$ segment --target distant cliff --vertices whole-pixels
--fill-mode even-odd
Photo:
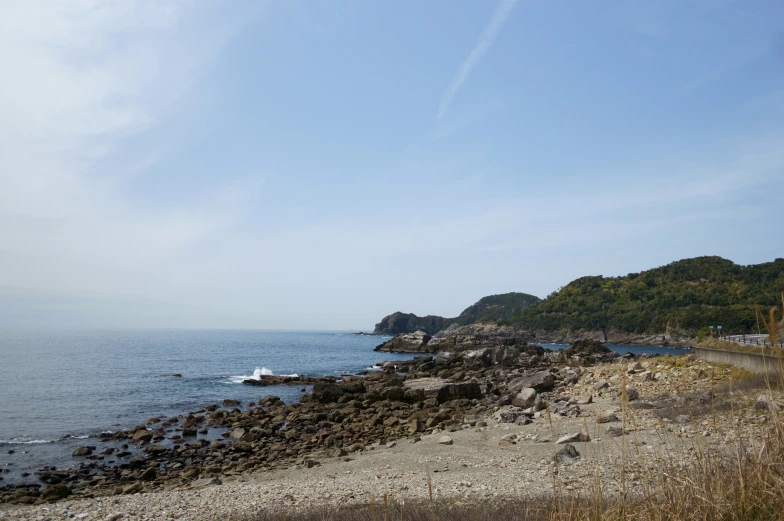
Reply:
[[[395,312],[383,318],[379,323],[375,325],[374,334],[395,335],[403,333],[413,333],[418,331],[422,331],[430,335],[434,334],[448,326],[448,319],[438,316],[429,315],[424,317],[420,317],[414,314],[409,313]]]
[[[396,312],[385,317],[375,326],[374,333],[394,335],[422,331],[428,334],[433,335],[454,323],[465,325],[481,322],[491,322],[506,321],[519,314],[526,308],[539,302],[539,297],[523,293],[512,292],[504,294],[487,296],[465,309],[457,318],[447,318],[431,315],[422,317],[409,313]]]

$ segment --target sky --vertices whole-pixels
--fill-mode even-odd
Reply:
[[[701,255],[719,255],[744,265],[784,258],[784,3],[777,1],[526,1],[234,1],[198,0],[48,1],[2,2],[0,10],[0,327],[369,329],[385,315],[395,311],[455,316],[482,296],[516,290],[543,297],[582,275],[618,276]]]

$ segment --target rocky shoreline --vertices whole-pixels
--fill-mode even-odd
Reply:
[[[168,418],[157,417],[127,430],[101,434],[97,444],[78,447],[73,454],[83,463],[72,469],[42,468],[35,475],[36,481],[0,486],[0,503],[39,504],[72,496],[83,497],[133,493],[184,486],[205,486],[229,476],[262,470],[266,471],[297,465],[313,467],[321,457],[346,457],[372,443],[379,443],[481,420],[497,406],[510,404],[524,388],[533,388],[538,396],[578,377],[574,368],[619,356],[596,344],[590,353],[552,352],[535,345],[518,344],[501,335],[480,348],[386,363],[381,371],[354,376],[317,378],[269,376],[243,382],[249,385],[312,385],[312,393],[302,395],[299,403],[286,404],[274,395],[244,405],[235,400],[227,400],[192,413]]]
[[[735,371],[689,357],[619,356],[591,342],[581,342],[560,353],[529,345],[524,349],[498,346],[389,364],[383,371],[336,381],[319,381],[301,403],[286,405],[270,396],[243,411],[235,402],[207,408],[196,414],[158,421],[116,434],[123,442],[137,438],[141,454],[129,459],[116,475],[94,460],[73,472],[51,470],[38,476],[59,483],[4,490],[0,519],[41,520],[55,519],[244,519],[258,512],[367,502],[367,494],[389,494],[394,500],[427,498],[430,477],[436,497],[464,500],[493,500],[507,496],[548,494],[556,479],[564,491],[588,490],[600,478],[604,489],[625,488],[642,491],[650,470],[660,468],[675,454],[682,465],[705,451],[722,450],[734,442],[755,443],[781,396],[761,397],[726,384]],[[225,440],[214,444],[198,440],[164,450],[153,448],[164,431],[182,434],[186,423],[223,432]],[[620,450],[626,443],[638,448],[631,452]]]
[[[571,344],[575,342],[588,340],[601,343],[629,345],[665,346],[681,348],[688,348],[696,346],[696,340],[689,337],[672,334],[650,335],[634,335],[620,332],[586,331],[525,331],[516,329],[510,326],[500,326],[492,324],[473,324],[465,326],[452,325],[434,335],[430,335],[423,331],[399,334],[377,346],[374,351],[385,352],[424,353],[457,352],[479,348],[485,346],[500,345],[521,347],[531,344]]]

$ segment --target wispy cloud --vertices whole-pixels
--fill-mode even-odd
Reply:
[[[491,19],[484,29],[477,43],[471,52],[461,64],[452,82],[442,98],[439,108],[437,120],[441,121],[448,111],[451,104],[455,96],[484,55],[492,45],[500,30],[509,17],[512,10],[520,0],[500,0]]]
[[[153,204],[134,194],[124,173],[135,166],[143,169],[156,159],[146,148],[130,150],[127,138],[149,132],[172,116],[170,109],[185,100],[229,39],[239,29],[244,12],[219,17],[207,7],[187,2],[159,2],[148,0],[118,2],[96,0],[91,2],[57,3],[43,7],[38,2],[16,3],[0,21],[0,65],[4,73],[0,94],[0,283],[49,289],[98,288],[119,294],[135,292],[139,282],[162,272],[161,262],[241,220],[260,182],[229,173],[201,196],[171,196],[162,204]],[[115,153],[135,159],[124,161],[116,159]]]

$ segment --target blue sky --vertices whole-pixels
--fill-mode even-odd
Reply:
[[[453,316],[484,295],[517,290],[544,296],[577,277],[591,274],[620,275],[699,255],[719,255],[745,265],[784,256],[781,213],[784,184],[784,4],[773,2],[446,2],[101,2],[88,2],[27,2],[4,6],[0,24],[0,63],[4,71],[0,102],[0,326],[291,328],[368,329],[383,316],[397,310]]]

